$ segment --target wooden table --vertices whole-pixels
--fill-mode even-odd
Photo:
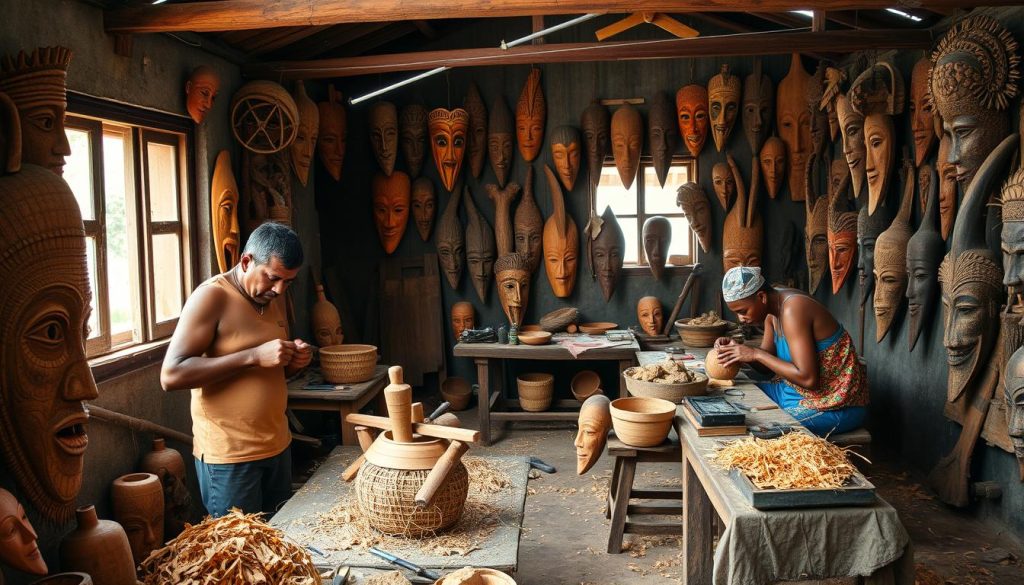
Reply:
[[[498,344],[494,343],[458,343],[454,349],[455,357],[472,357],[477,367],[479,389],[478,400],[479,429],[483,446],[491,443],[490,421],[577,421],[580,402],[574,400],[557,400],[552,403],[552,408],[573,408],[572,412],[527,412],[521,411],[508,412],[508,408],[519,409],[519,401],[504,398],[505,360],[575,361],[618,361],[619,372],[634,365],[635,354],[640,349],[636,340],[610,347],[592,348],[574,357],[570,351],[562,346],[555,343],[539,346]],[[492,361],[500,372],[492,385],[490,378]],[[627,396],[624,380],[619,376],[619,397]],[[501,410],[491,412],[497,405]]]
[[[336,390],[304,390],[303,387],[311,382],[323,383],[322,375],[318,369],[312,368],[288,383],[288,406],[294,410],[326,411],[339,413],[342,445],[358,445],[353,425],[345,421],[346,415],[359,411],[372,400],[378,399],[377,409],[380,414],[386,414],[382,391],[387,383],[387,365],[377,365],[372,378],[368,381],[356,384],[346,384]]]

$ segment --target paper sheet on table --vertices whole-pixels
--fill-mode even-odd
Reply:
[[[589,349],[616,347],[629,345],[634,342],[632,339],[624,341],[609,341],[605,336],[573,335],[556,335],[553,339],[554,342],[564,347],[576,358],[581,354]]]

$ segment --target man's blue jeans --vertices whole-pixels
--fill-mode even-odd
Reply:
[[[291,497],[291,454],[289,446],[280,454],[266,459],[243,463],[215,464],[206,463],[199,459],[195,459],[198,480],[204,505],[212,517],[224,516],[232,507],[238,508],[246,513],[262,512],[269,517],[277,511],[278,507]]]

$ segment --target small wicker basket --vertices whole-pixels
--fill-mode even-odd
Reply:
[[[545,373],[528,373],[517,376],[517,386],[520,404],[523,410],[531,412],[539,412],[547,410],[552,402],[554,386],[554,375]]]
[[[455,524],[462,517],[468,493],[468,473],[461,461],[454,466],[437,493],[432,505],[424,509],[418,509],[415,503],[415,497],[431,470],[403,470],[381,467],[365,461],[359,471],[356,480],[355,490],[358,508],[370,525],[386,535],[416,538],[430,536]]]
[[[373,376],[377,360],[377,347],[370,345],[348,344],[320,347],[319,354],[322,373],[325,381],[333,384],[360,383],[370,380]]]

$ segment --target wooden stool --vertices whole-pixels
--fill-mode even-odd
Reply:
[[[616,458],[607,497],[606,517],[611,519],[608,547],[608,554],[621,554],[624,534],[662,535],[682,535],[682,522],[667,523],[661,522],[632,522],[628,519],[630,514],[653,515],[681,515],[683,511],[682,502],[682,489],[660,488],[633,490],[637,463],[648,463],[681,462],[682,454],[678,440],[672,437],[657,447],[634,447],[623,443],[614,436],[609,436],[607,443],[607,454]],[[671,503],[630,504],[630,499],[673,500]]]

